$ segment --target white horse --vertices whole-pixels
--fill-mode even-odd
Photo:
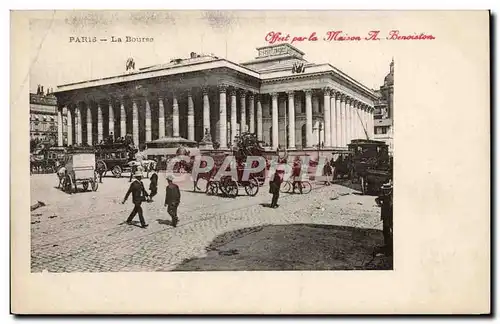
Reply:
[[[57,188],[60,188],[62,183],[63,183],[64,179],[66,175],[66,169],[63,165],[61,168],[60,167],[56,173],[59,180],[59,183]]]

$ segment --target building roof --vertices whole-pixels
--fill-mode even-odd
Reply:
[[[169,63],[153,65],[136,70],[124,72],[120,74],[102,78],[71,83],[57,86],[57,93],[86,88],[145,79],[220,68],[227,68],[263,81],[298,76],[292,73],[293,65],[297,62],[304,63],[305,71],[299,75],[304,76],[320,73],[332,73],[337,75],[351,84],[375,100],[376,96],[372,90],[340,70],[329,64],[318,64],[307,62],[303,57],[304,53],[292,45],[284,43],[256,48],[260,54],[255,60],[239,64],[216,56],[212,54],[199,54],[192,52],[189,58],[180,58],[172,59]],[[271,63],[262,66],[263,62]]]

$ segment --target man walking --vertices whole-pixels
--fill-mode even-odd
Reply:
[[[385,184],[381,187],[381,192],[380,196],[376,198],[376,202],[379,207],[381,207],[381,219],[383,222],[383,229],[384,245],[381,250],[385,252],[386,255],[391,256],[393,253],[393,188],[392,181],[389,181],[389,183]]]
[[[148,196],[148,194],[145,190],[144,186],[141,180],[142,178],[142,173],[137,171],[134,175],[135,179],[130,185],[129,189],[126,194],[122,204],[124,204],[128,198],[129,195],[132,194],[132,200],[134,204],[134,208],[129,216],[125,222],[130,225],[132,221],[136,214],[138,214],[142,229],[148,226],[145,222],[143,215],[143,211],[141,206],[142,202],[146,200]]]
[[[149,188],[150,192],[149,201],[151,202],[153,201],[153,197],[157,194],[158,182],[158,175],[156,171],[156,169],[152,169],[152,174],[150,178],[150,184]]]
[[[269,192],[270,194],[271,192],[272,196],[271,208],[277,208],[278,206],[278,201],[281,184],[283,180],[282,175],[282,171],[280,170],[276,170],[274,174],[273,180],[270,183],[270,188]]]
[[[172,220],[172,227],[176,227],[178,222],[177,209],[180,203],[181,194],[178,185],[173,183],[173,175],[169,175],[167,178],[168,184],[166,188],[165,204],[164,205],[166,208],[168,205],[167,212],[171,216]]]

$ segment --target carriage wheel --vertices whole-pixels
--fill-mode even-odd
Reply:
[[[247,195],[251,196],[255,196],[258,193],[259,189],[259,185],[258,181],[254,178],[253,178],[248,181],[248,182],[244,187],[247,194]]]
[[[86,192],[88,190],[89,182],[86,181],[82,183],[83,187],[83,188]]]
[[[361,191],[362,195],[365,195],[367,192],[367,183],[364,177],[361,177]]]
[[[228,180],[226,183],[225,187],[227,196],[233,198],[237,197],[238,193],[238,185],[236,181],[232,180]]]
[[[105,176],[108,170],[107,171],[107,166],[105,162],[101,160],[100,159],[97,163],[96,168],[99,174],[103,174],[101,175]]]
[[[287,181],[281,186],[280,191],[283,193],[289,193],[291,191],[292,187],[292,185],[290,181]]]
[[[209,195],[217,195],[218,191],[218,187],[217,182],[213,181],[208,181],[206,187],[206,194]]]
[[[302,192],[303,194],[307,194],[312,190],[312,186],[310,182],[306,181],[301,183],[302,188]]]
[[[112,174],[117,178],[120,178],[121,176],[122,170],[120,166],[116,165],[117,166],[114,166],[112,170]]]

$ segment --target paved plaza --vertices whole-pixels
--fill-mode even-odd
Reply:
[[[383,243],[380,209],[376,205],[373,196],[363,196],[346,186],[338,184],[327,186],[313,182],[313,190],[308,194],[281,194],[278,209],[267,208],[271,198],[268,185],[262,186],[255,197],[247,197],[242,187],[237,198],[212,197],[202,193],[192,192],[192,182],[179,183],[182,196],[178,211],[180,222],[176,228],[172,228],[167,210],[163,205],[165,194],[165,173],[159,173],[159,192],[153,203],[144,203],[143,208],[148,228],[123,224],[133,207],[130,197],[126,204],[121,204],[129,185],[128,178],[104,178],[97,191],[78,192],[70,195],[56,188],[58,182],[55,174],[31,175],[31,202],[41,201],[46,205],[31,211],[31,262],[32,272],[85,272],[241,270],[309,270],[392,269],[392,260],[379,260],[372,257],[373,248]],[[149,188],[149,179],[144,179],[145,188]],[[205,183],[201,180],[200,187],[204,188]]]

